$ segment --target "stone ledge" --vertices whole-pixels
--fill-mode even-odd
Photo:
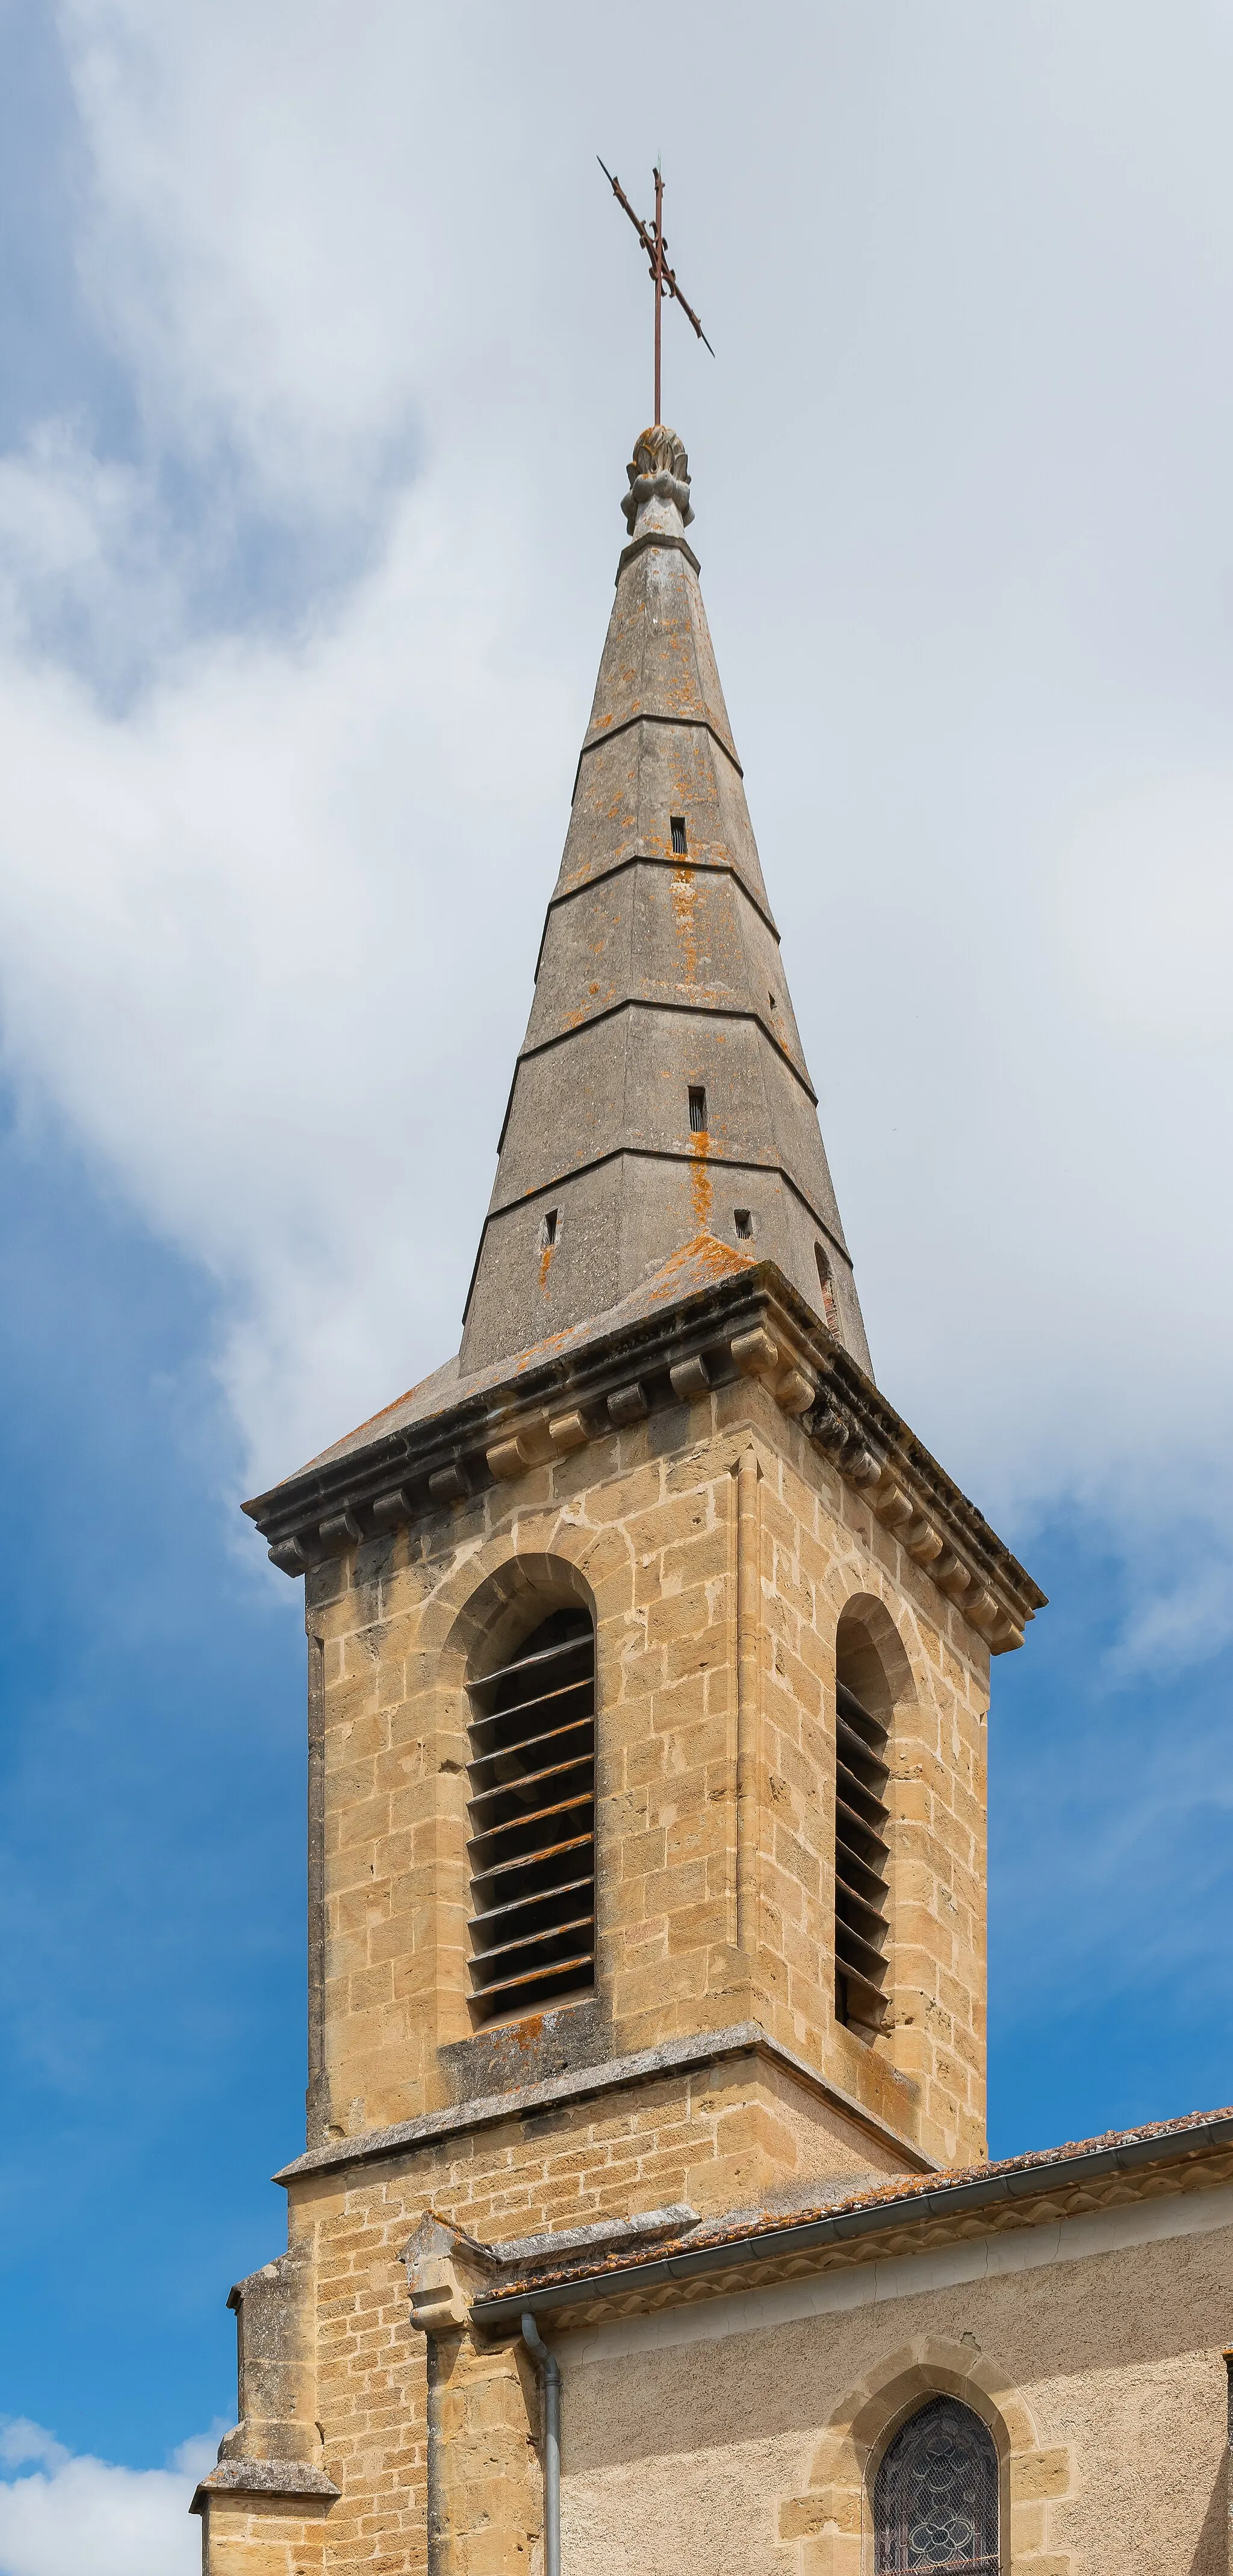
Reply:
[[[655,547],[679,551],[690,564],[696,575],[700,575],[701,569],[700,561],[685,537],[667,530],[651,529],[627,543],[619,557],[615,582],[619,582],[621,574],[644,550]]]
[[[621,2218],[602,2218],[574,2228],[546,2231],[493,2244],[490,2250],[501,2267],[521,2266],[545,2259],[665,2237],[682,2236],[701,2223],[699,2212],[689,2204],[678,2203]]]
[[[742,765],[733,747],[709,718],[702,714],[678,715],[658,706],[648,706],[616,722],[602,733],[589,734],[580,752],[573,793],[577,792],[577,782],[583,759],[632,728],[645,723],[659,724],[706,733],[740,776],[744,775]]]
[[[632,849],[606,863],[578,875],[556,888],[548,904],[548,915],[625,872],[640,867],[665,868],[674,874],[723,875],[730,877],[778,942],[778,929],[769,908],[751,886],[740,865],[730,856],[715,858],[699,853],[674,853],[648,847],[641,837]],[[542,962],[544,943],[542,939],[536,970]]]
[[[188,2510],[199,2515],[212,2495],[223,2493],[248,2493],[329,2502],[337,2499],[342,2491],[325,2473],[301,2462],[244,2460],[223,2462],[198,2484]]]
[[[359,2133],[309,2150],[280,2169],[271,2179],[285,2185],[301,2176],[395,2155],[540,2110],[746,2055],[761,2055],[778,2065],[921,2174],[939,2170],[915,2144],[775,2040],[756,2022],[746,2022],[715,2032],[665,2042],[657,2047],[413,2118],[387,2128]]]

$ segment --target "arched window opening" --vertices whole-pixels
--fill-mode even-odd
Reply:
[[[873,2498],[876,2576],[999,2576],[999,2491],[997,2454],[988,2428],[970,2409],[950,2397],[933,2399],[903,2424],[886,2451],[877,2472]]]
[[[885,2019],[889,1906],[889,1815],[886,1803],[889,1699],[876,1657],[861,1628],[844,1617],[840,1622],[837,1643],[836,1744],[835,1944],[836,2012],[841,2022],[873,2032],[881,2028]]]
[[[532,2010],[593,1988],[595,1979],[595,1637],[589,1612],[576,1605],[551,1613],[499,1669],[468,1684],[471,1703],[469,1788],[473,2010],[481,2022],[522,2010]]]

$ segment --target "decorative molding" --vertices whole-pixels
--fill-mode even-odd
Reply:
[[[691,480],[686,450],[677,432],[659,421],[642,432],[635,444],[633,458],[627,469],[628,489],[620,504],[631,536],[639,513],[654,501],[678,510],[684,527],[692,523],[694,515],[690,499]]]

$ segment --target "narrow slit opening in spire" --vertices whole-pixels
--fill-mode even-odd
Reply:
[[[558,1210],[554,1208],[547,1211],[543,1218],[540,1231],[540,1249],[545,1250],[555,1247],[558,1234]]]
[[[747,1208],[736,1208],[734,1212],[734,1222],[737,1238],[741,1240],[752,1240],[754,1233],[753,1213]]]
[[[692,1085],[688,1089],[689,1122],[691,1133],[705,1133],[708,1127],[706,1090],[704,1086]]]
[[[830,1263],[820,1243],[815,1243],[815,1254],[823,1317],[828,1328],[834,1333],[838,1331],[838,1315]]]
[[[687,854],[687,839],[685,818],[680,816],[671,816],[670,821],[671,847],[674,854]]]

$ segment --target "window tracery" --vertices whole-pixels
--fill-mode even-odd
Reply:
[[[875,2576],[1000,2576],[998,2456],[987,2428],[977,2415],[953,2398],[938,2396],[903,2423],[883,2456],[874,2481]]]

